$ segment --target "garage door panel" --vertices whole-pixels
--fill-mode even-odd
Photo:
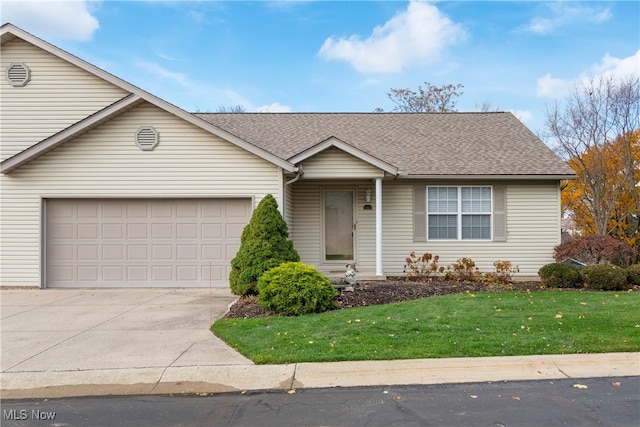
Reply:
[[[222,224],[218,223],[203,223],[202,226],[202,237],[205,239],[220,239],[224,237],[223,232]]]
[[[226,237],[233,239],[238,239],[240,238],[245,225],[241,223],[233,223],[229,224],[226,224]]]
[[[123,250],[123,245],[114,245],[108,244],[110,245],[102,245],[102,261],[121,261],[124,259],[123,256],[124,251]]]
[[[130,223],[126,225],[126,238],[130,240],[133,239],[147,239],[149,236],[147,228],[148,228],[148,224],[144,223]]]
[[[124,235],[123,230],[123,224],[115,223],[102,223],[102,240],[113,239],[122,239]]]
[[[227,218],[234,218],[243,219],[250,216],[250,206],[240,200],[234,200],[229,203],[225,204],[225,212]]]
[[[57,261],[74,261],[76,256],[75,255],[75,246],[71,245],[55,245],[50,249],[52,249],[49,254],[52,260]]]
[[[190,240],[196,238],[198,234],[198,224],[188,223],[180,223],[176,225],[176,239],[186,239]]]
[[[103,280],[108,287],[109,282],[123,282],[124,278],[124,272],[122,266],[103,266],[102,271],[102,276]]]
[[[127,204],[126,205],[126,216],[129,218],[148,218],[147,210],[148,206],[147,202],[142,202],[128,201],[123,203]]]
[[[105,201],[102,205],[102,218],[124,218],[124,207],[122,202],[118,201]]]
[[[96,266],[78,266],[78,273],[77,280],[80,282],[87,282],[94,283],[94,286],[98,283],[98,272],[99,268]]]
[[[45,270],[46,287],[124,287],[129,286],[172,287],[209,286],[226,287],[230,264],[240,245],[240,236],[251,215],[251,201],[247,199],[193,199],[101,200],[57,199],[46,201]]]
[[[152,239],[174,239],[174,225],[170,223],[154,223],[151,227]]]
[[[82,224],[78,224],[77,229],[77,239],[91,239],[89,240],[97,239],[99,235],[98,228],[98,224],[88,224],[84,223]]]

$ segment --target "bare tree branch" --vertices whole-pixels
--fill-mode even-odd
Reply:
[[[393,111],[402,112],[454,112],[458,97],[464,93],[460,90],[464,87],[462,84],[453,85],[451,84],[438,87],[425,82],[426,87],[418,86],[418,92],[408,89],[398,89],[390,88],[391,92],[387,93],[388,96],[396,105]]]
[[[585,193],[585,200],[590,207],[597,233],[605,235],[609,232],[608,225],[622,191],[631,191],[637,203],[637,211],[640,211],[640,199],[636,182],[638,174],[637,145],[632,143],[633,132],[640,128],[640,83],[638,78],[630,78],[620,81],[613,77],[601,76],[575,88],[562,104],[558,103],[547,109],[546,126],[557,145],[557,150],[570,164],[581,178]],[[621,157],[624,170],[612,172],[606,165],[612,155]],[[612,143],[620,138],[624,140],[623,149],[612,152]],[[612,177],[613,172],[620,175]]]

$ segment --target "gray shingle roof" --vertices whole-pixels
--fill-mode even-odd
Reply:
[[[490,113],[212,113],[195,115],[220,128],[283,159],[288,159],[332,137],[336,138],[398,168],[401,174],[415,175],[573,175],[573,171],[550,149],[525,126],[510,113],[494,112]]]

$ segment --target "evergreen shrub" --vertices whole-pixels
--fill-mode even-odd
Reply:
[[[278,209],[277,201],[271,194],[267,194],[256,207],[249,222],[242,231],[240,248],[231,262],[231,271],[229,277],[230,288],[234,295],[253,295],[258,292],[256,287],[258,279],[264,272],[285,262],[301,260],[292,243],[288,238],[288,227]]]
[[[262,307],[273,313],[289,316],[294,316],[312,313],[319,313],[335,308],[335,298],[337,294],[329,279],[312,266],[299,262],[287,262],[266,272],[259,278],[257,286],[259,290],[257,300]]]
[[[541,279],[543,285],[554,288],[583,288],[583,282],[579,271],[577,267],[563,263],[550,263],[540,268],[538,274]]]
[[[613,291],[628,289],[627,279],[625,269],[611,264],[595,264],[584,267],[581,271],[583,279],[587,287],[594,290]]]
[[[630,285],[635,286],[640,286],[640,264],[634,264],[626,268],[627,279],[627,283]]]

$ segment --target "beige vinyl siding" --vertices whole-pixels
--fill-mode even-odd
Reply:
[[[283,195],[285,199],[284,213],[283,217],[288,226],[289,236],[290,239],[293,240],[293,231],[292,227],[293,219],[293,202],[294,194],[293,187],[290,183],[290,185],[285,185]]]
[[[384,177],[384,172],[377,168],[337,148],[331,148],[304,161],[302,164],[305,179],[350,179],[365,178]]]
[[[126,96],[127,92],[24,41],[16,39],[3,45],[1,53],[1,68],[0,89],[2,93],[0,106],[2,126],[1,133],[0,160],[3,160],[60,131]],[[31,79],[25,87],[14,87],[6,79],[6,68],[13,63],[23,63],[31,70]]]
[[[321,267],[321,233],[322,229],[321,206],[321,188],[317,183],[301,181],[292,184],[294,197],[292,215],[292,222],[289,224],[290,228],[290,236],[301,259],[305,263],[314,265],[319,268]]]
[[[462,257],[471,257],[482,271],[493,271],[493,262],[497,260],[508,260],[520,266],[519,276],[537,276],[538,269],[543,265],[553,261],[553,247],[560,243],[560,221],[559,188],[557,182],[544,182],[533,184],[511,183],[507,185],[507,242],[475,241],[437,241],[413,242],[412,191],[413,185],[385,182],[383,188],[384,209],[383,214],[383,268],[386,275],[402,274],[405,259],[413,249],[420,254],[427,252],[440,256],[440,264],[445,267]],[[447,185],[465,185],[469,183],[451,183]]]
[[[183,198],[248,197],[253,199],[254,206],[269,192],[281,203],[282,169],[151,105],[144,104],[80,137],[61,146],[1,178],[0,233],[0,286],[40,286],[40,272],[41,198]],[[160,144],[152,151],[143,151],[134,144],[134,135],[141,125],[153,126],[160,134]]]

